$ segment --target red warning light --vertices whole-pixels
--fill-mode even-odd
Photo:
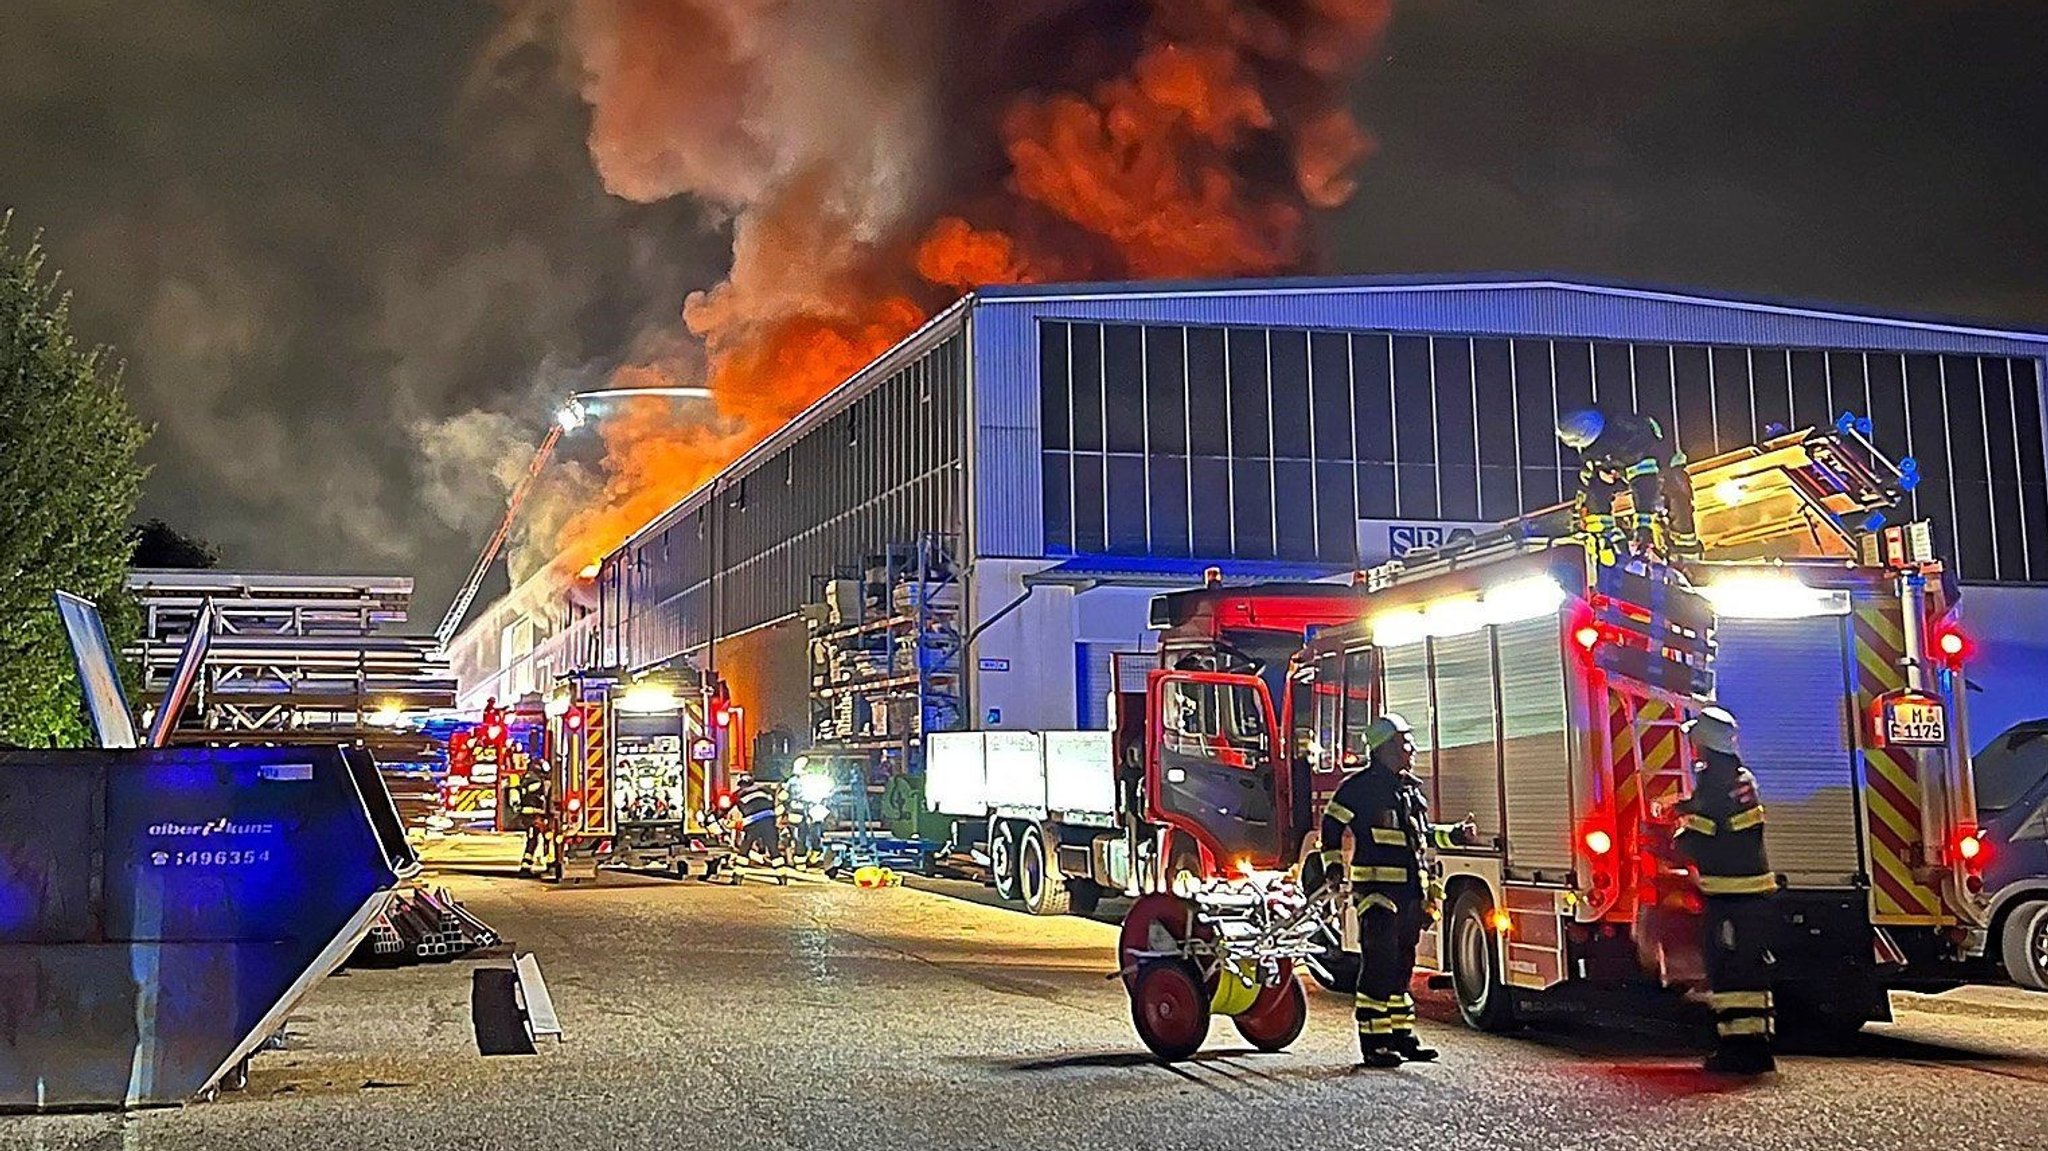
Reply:
[[[1963,632],[1952,626],[1944,626],[1936,631],[1934,638],[1934,646],[1942,661],[1951,667],[1960,666],[1969,656],[1971,649],[1970,640]]]
[[[580,709],[572,709],[564,714],[564,724],[566,729],[573,732],[579,730],[583,724],[583,717]]]
[[[1980,870],[1988,861],[1988,847],[1980,831],[1971,831],[1960,835],[1956,842],[1956,854],[1971,870]]]
[[[1589,624],[1579,627],[1573,634],[1574,641],[1584,650],[1590,652],[1600,643],[1601,633],[1598,627]]]
[[[1595,856],[1605,856],[1613,850],[1613,841],[1611,836],[1606,830],[1595,828],[1586,832],[1584,838],[1585,845],[1590,853]]]

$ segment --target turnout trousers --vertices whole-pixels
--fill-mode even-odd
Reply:
[[[1353,894],[1358,923],[1361,955],[1354,1001],[1361,1051],[1400,1050],[1416,1045],[1414,1003],[1410,990],[1419,938],[1427,916],[1420,892],[1386,893],[1380,890]]]
[[[764,860],[774,858],[780,851],[780,839],[777,826],[773,818],[768,818],[745,824],[740,833],[740,850],[747,856]]]
[[[1774,1005],[1771,990],[1771,935],[1775,919],[1772,895],[1724,895],[1705,898],[1705,933],[1704,960],[1719,1044],[1723,1048],[1769,1048],[1774,1031]]]

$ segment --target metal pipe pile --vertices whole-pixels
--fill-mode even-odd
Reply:
[[[351,967],[394,967],[423,962],[443,962],[500,944],[500,935],[468,910],[444,888],[432,889],[423,886],[393,894],[387,907],[372,924],[371,930],[349,961]]]

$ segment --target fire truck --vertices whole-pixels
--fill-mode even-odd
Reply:
[[[699,872],[722,851],[715,843],[718,798],[725,793],[725,716],[730,708],[723,693],[660,677],[590,674],[572,677],[548,702],[548,759],[554,769],[551,878],[591,878],[599,867],[668,871],[680,877]]]
[[[494,700],[489,700],[474,724],[462,723],[450,728],[447,735],[446,771],[440,786],[440,817],[446,824],[472,831],[498,831],[503,825],[500,799],[505,776],[518,758],[528,754],[534,741],[530,725],[521,724],[517,715]]]
[[[1512,1025],[1519,1001],[1548,990],[1690,985],[1700,977],[1696,891],[1669,842],[1691,755],[1680,725],[1710,700],[1735,710],[1770,816],[1769,844],[1787,924],[1778,949],[1787,1021],[1847,1030],[1888,1013],[1887,988],[1946,989],[1968,978],[1966,943],[1985,915],[1956,658],[1966,651],[1924,524],[1883,527],[1881,513],[1916,482],[1911,464],[1891,465],[1852,422],[1746,447],[1690,466],[1706,560],[1679,564],[1610,553],[1575,532],[1569,508],[1549,509],[1442,552],[1414,554],[1364,574],[1355,588],[1314,585],[1195,589],[1154,601],[1161,651],[1139,691],[1122,694],[1104,755],[1115,766],[1116,808],[1080,832],[1050,803],[988,807],[989,855],[1001,890],[1003,844],[1013,843],[1015,886],[1030,904],[1034,862],[1048,869],[1041,883],[1157,891],[1181,876],[1288,867],[1310,853],[1319,804],[1360,760],[1364,725],[1386,710],[1409,718],[1437,819],[1479,823],[1482,844],[1440,854],[1446,914],[1423,939],[1422,965],[1447,977],[1467,1022],[1488,1030]],[[994,751],[999,733],[982,733],[984,793],[1015,784]],[[1327,960],[1317,977],[1344,986],[1355,954]],[[1039,760],[1049,781],[1055,764],[1043,733]]]

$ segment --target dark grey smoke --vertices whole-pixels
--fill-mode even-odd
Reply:
[[[633,204],[604,192],[587,147],[588,111],[550,35],[507,31],[522,9],[383,1],[13,0],[0,21],[0,203],[45,232],[86,334],[119,345],[139,410],[159,425],[145,510],[220,545],[227,566],[412,571],[435,609],[467,568],[504,485],[556,395],[665,348],[687,293],[717,283],[730,260],[732,237],[690,196]],[[1324,267],[1346,272],[1535,268],[1952,313],[2048,328],[2039,271],[2048,255],[2048,73],[2038,66],[2048,15],[2036,5],[1925,6],[1747,3],[1628,5],[1561,0],[1541,5],[1406,5],[1359,90],[1359,118],[1380,142],[1348,206],[1321,224]],[[983,95],[1025,79],[1049,87],[1104,75],[1129,54],[1146,6],[1131,2],[985,3],[986,21],[959,21],[960,5],[903,0],[903,20],[941,13],[941,33],[904,38],[929,54],[952,139],[943,169],[910,173],[940,201],[1001,176]],[[558,513],[570,488],[559,486],[543,502]]]

